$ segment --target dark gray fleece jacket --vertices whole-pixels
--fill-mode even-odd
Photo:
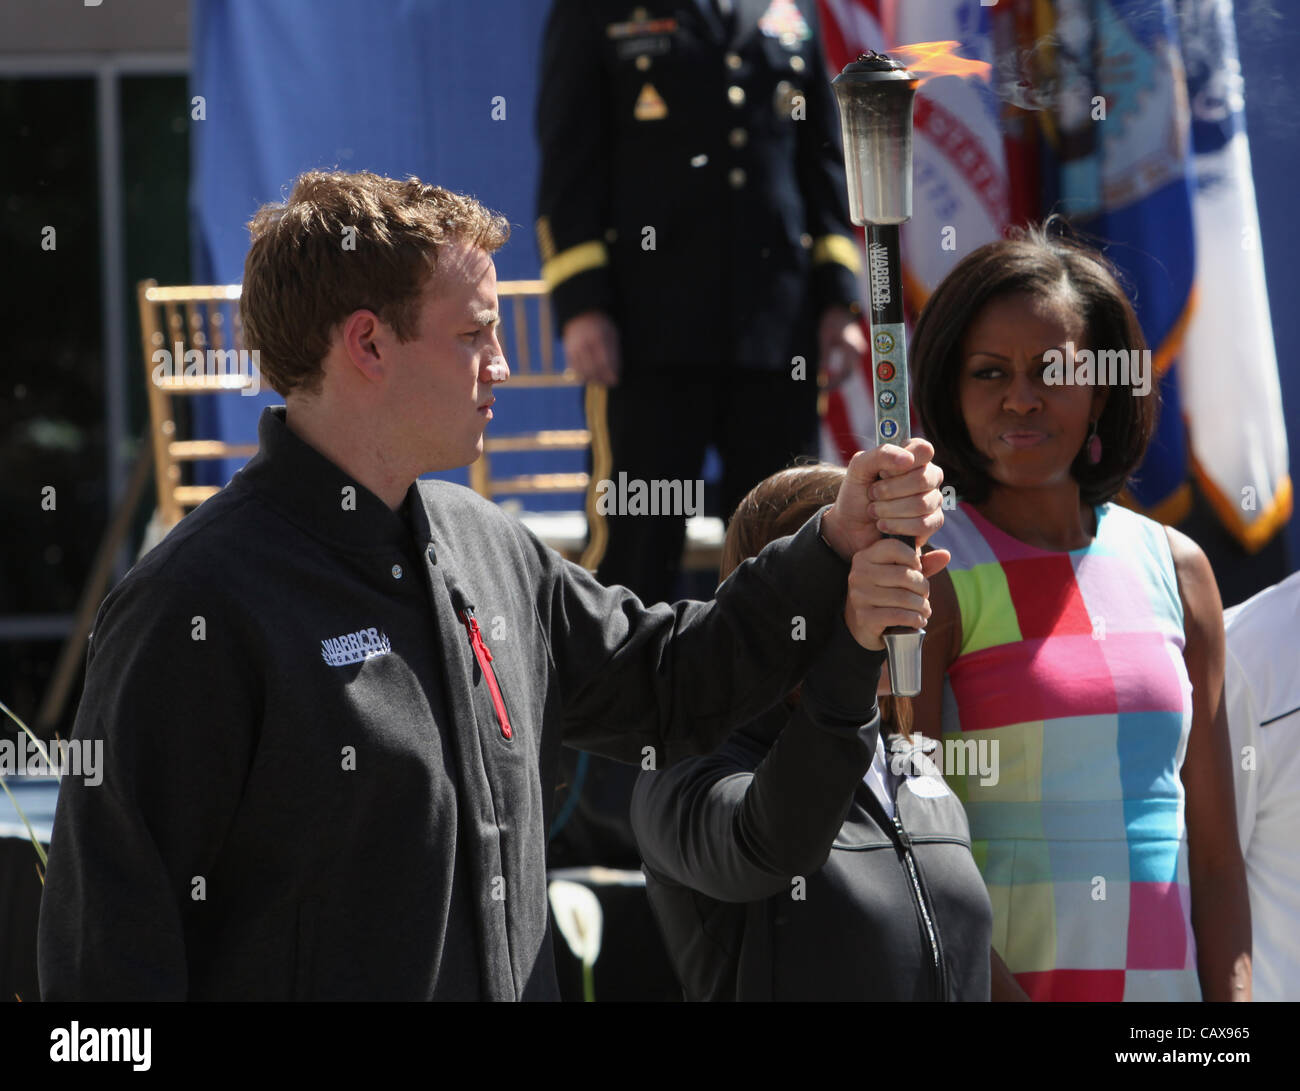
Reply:
[[[936,746],[935,740],[887,738],[888,776],[896,791],[893,819],[863,780],[876,748],[881,719],[872,707],[882,653],[863,671],[857,648],[842,623],[803,684],[802,700],[793,711],[778,705],[734,733],[715,754],[683,760],[667,770],[640,773],[630,815],[647,876],[648,894],[687,1000],[989,1000],[992,905],[971,851],[969,827],[960,801],[917,755]]]
[[[712,602],[646,606],[624,589],[608,589],[542,545],[515,520],[467,488],[419,481],[397,514],[290,431],[279,406],[262,414],[259,452],[223,491],[192,513],[109,594],[96,621],[75,738],[104,740],[103,783],[93,787],[65,777],[55,820],[39,928],[38,961],[44,999],[285,999],[555,998],[544,855],[560,743],[660,769],[680,755],[709,750],[795,686],[842,614],[847,566],[819,537],[819,516],[732,575]]]

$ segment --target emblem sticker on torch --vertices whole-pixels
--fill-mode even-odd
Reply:
[[[873,381],[876,409],[877,442],[894,442],[899,435],[906,437],[910,431],[906,362],[902,359],[900,348],[906,343],[902,324],[873,328]],[[880,351],[886,343],[889,349]]]

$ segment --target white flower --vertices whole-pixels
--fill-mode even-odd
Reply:
[[[586,967],[593,966],[600,953],[603,921],[603,912],[597,896],[585,886],[568,880],[555,880],[549,883],[548,892],[555,922],[574,955]]]

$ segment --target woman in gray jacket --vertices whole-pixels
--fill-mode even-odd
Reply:
[[[883,539],[855,559],[848,592],[854,633],[844,624],[798,692],[733,734],[718,752],[640,775],[632,802],[632,824],[642,854],[651,902],[688,1000],[988,1000],[990,989],[991,906],[971,851],[965,812],[932,763],[937,741],[910,733],[910,703],[885,697],[873,708],[884,658],[880,633],[891,624],[922,625],[928,617],[927,581],[948,559],[939,549],[919,557],[896,539]],[[728,529],[722,568],[724,577],[773,539],[789,534],[835,496],[844,471],[828,465],[785,470],[760,484],[742,501]]]

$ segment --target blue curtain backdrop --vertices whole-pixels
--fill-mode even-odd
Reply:
[[[196,282],[240,282],[248,239],[245,225],[260,203],[280,199],[297,173],[310,168],[366,169],[397,177],[411,175],[474,196],[510,219],[512,238],[496,258],[499,279],[536,279],[540,266],[533,228],[537,154],[532,123],[541,35],[549,4],[543,0],[374,0],[192,0],[192,96],[203,96],[205,120],[192,123],[193,182],[191,208]],[[223,397],[196,403],[211,416],[197,425],[205,433],[238,442],[254,442],[260,408],[283,400],[266,391],[258,398]],[[496,413],[510,429],[529,426],[543,395],[510,396],[506,387]],[[578,424],[577,398],[570,390],[557,395],[574,418],[562,427]],[[493,99],[504,98],[505,119],[492,120]],[[464,482],[465,472],[439,475]]]

